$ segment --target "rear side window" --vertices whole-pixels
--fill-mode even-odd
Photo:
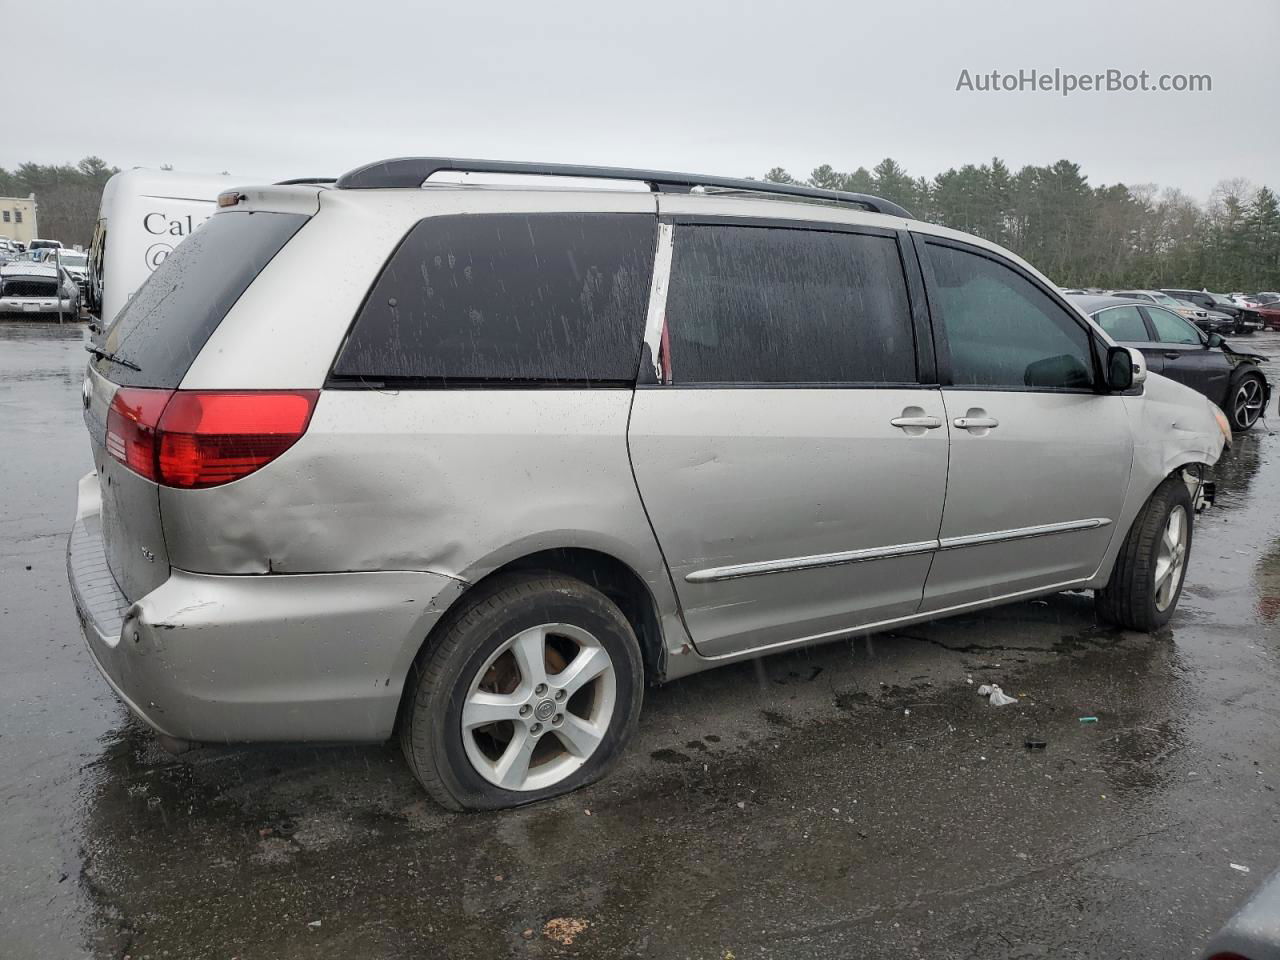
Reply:
[[[667,329],[662,348],[664,377],[674,384],[845,383],[914,383],[916,379],[914,344],[907,291],[896,240],[885,236],[794,229],[708,225],[677,226],[666,312]]]
[[[176,388],[215,329],[253,280],[307,220],[305,215],[264,212],[230,212],[216,215],[179,244],[154,271],[120,313],[108,331],[104,348],[140,370],[99,358],[94,361],[100,373],[119,385]]]
[[[334,377],[465,385],[469,383],[632,383],[637,373],[656,237],[656,218],[643,214],[553,214],[448,215],[423,220],[410,231],[375,283],[333,368]]]
[[[1041,289],[1012,268],[985,256],[928,242],[927,247],[934,275],[934,286],[949,352],[952,384],[958,386],[1063,390],[1090,389],[1093,381],[1091,341],[1083,325]]]
[[[1137,306],[1120,306],[1104,310],[1096,315],[1095,319],[1103,330],[1115,340],[1119,342],[1143,342],[1151,340]]]

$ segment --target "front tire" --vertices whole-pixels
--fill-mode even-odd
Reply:
[[[1258,372],[1249,372],[1233,381],[1229,395],[1228,412],[1233,432],[1245,432],[1252,428],[1263,413],[1266,397],[1265,382]]]
[[[451,611],[411,669],[400,727],[401,745],[410,767],[432,799],[449,809],[504,809],[564,794],[601,778],[614,766],[635,731],[642,699],[643,667],[636,635],[618,607],[600,592],[579,581],[552,573],[505,575],[482,587]]]
[[[1107,586],[1095,593],[1095,608],[1100,619],[1125,628],[1146,632],[1154,632],[1167,624],[1176,608],[1182,589],[1187,561],[1190,556],[1194,510],[1190,494],[1179,473],[1166,479],[1154,492],[1134,522],[1121,548]]]

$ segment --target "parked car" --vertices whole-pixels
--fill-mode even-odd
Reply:
[[[1177,300],[1167,294],[1157,290],[1115,290],[1106,295],[1131,299],[1135,299],[1161,305],[1179,314],[1188,320],[1194,322],[1198,318],[1202,318],[1206,315],[1206,311],[1192,304]]]
[[[1196,317],[1190,321],[1205,333],[1215,333],[1222,336],[1234,335],[1241,326],[1240,321],[1234,319],[1226,314],[1211,310],[1204,310],[1196,309]],[[1251,324],[1245,327],[1245,333],[1251,333],[1261,327]],[[1194,306],[1184,301],[1174,301],[1181,306],[1186,307]]]
[[[1163,292],[1177,299],[1186,301],[1208,311],[1214,311],[1229,316],[1234,323],[1234,334],[1250,334],[1262,328],[1262,324],[1254,311],[1237,306],[1224,296],[1204,291],[1162,288]]]
[[[0,268],[0,316],[19,315],[26,318],[36,315],[62,314],[73,319],[79,317],[79,292],[74,280],[65,270],[59,271],[53,264],[38,264],[31,262],[11,261]]]
[[[59,249],[64,245],[59,241],[47,239],[33,238],[28,245],[28,249],[32,251],[51,249]]]
[[[80,298],[83,303],[87,284],[88,258],[85,253],[66,250],[61,250],[55,260],[73,279],[76,283],[80,294]],[[54,262],[54,258],[46,258],[50,262]]]
[[[1280,330],[1280,300],[1262,303],[1255,308],[1254,312],[1258,315],[1265,328],[1272,330]]]
[[[1176,299],[1158,290],[1134,290],[1130,291],[1113,291],[1109,295],[1159,304],[1177,313],[1185,319],[1195,324],[1207,333],[1229,334],[1235,331],[1235,321],[1224,314],[1206,310],[1186,301]]]
[[[1117,343],[1139,349],[1146,358],[1148,370],[1181,382],[1203,394],[1226,412],[1233,430],[1240,432],[1250,429],[1263,414],[1269,404],[1272,388],[1259,366],[1268,357],[1238,351],[1216,334],[1206,334],[1173,312],[1154,304],[1141,304],[1119,297],[1074,297],[1075,302]]]
[[[1191,546],[1193,513],[1212,499],[1204,475],[1231,437],[1226,417],[1199,393],[1147,372],[1142,352],[1116,346],[1027,263],[989,242],[918,221],[890,201],[800,186],[635,170],[411,158],[372,163],[325,185],[281,185],[229,190],[218,213],[166,257],[92,350],[82,392],[95,471],[83,478],[68,555],[71,588],[94,662],[126,704],[176,750],[194,741],[366,741],[398,736],[410,766],[430,795],[449,808],[502,808],[560,794],[603,776],[636,729],[644,685],[760,655],[1074,588],[1094,588],[1100,617],[1137,630],[1156,630],[1174,614]],[[439,171],[538,175],[527,188],[428,183]],[[552,176],[637,180],[650,190],[547,189]]]

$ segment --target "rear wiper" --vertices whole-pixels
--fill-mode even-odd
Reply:
[[[131,369],[141,373],[141,368],[135,364],[112,353],[90,344],[85,344],[85,350],[94,356]]]

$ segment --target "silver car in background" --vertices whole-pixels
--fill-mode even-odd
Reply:
[[[58,268],[52,263],[39,263],[15,259],[0,266],[0,318],[29,318],[35,316],[46,318],[50,315],[62,314],[71,319],[78,318],[80,306],[80,293],[76,282],[66,270]]]
[[[1205,475],[1231,433],[1220,411],[1192,390],[1147,372],[1141,354],[1117,346],[1026,262],[979,238],[914,220],[897,205],[860,194],[651,171],[411,158],[371,164],[328,183],[233,189],[219,199],[220,211],[164,261],[95,346],[82,391],[95,471],[83,478],[68,557],[72,589],[92,657],[119,696],[174,749],[191,742],[400,740],[409,764],[431,797],[452,808],[501,808],[560,794],[600,777],[618,760],[638,721],[644,685],[756,656],[1070,589],[1095,589],[1100,617],[1133,630],[1156,630],[1171,618],[1184,582],[1195,511],[1210,499]],[[523,176],[523,186],[438,184],[433,174],[455,171]],[[650,189],[546,188],[556,176],[637,181]]]

